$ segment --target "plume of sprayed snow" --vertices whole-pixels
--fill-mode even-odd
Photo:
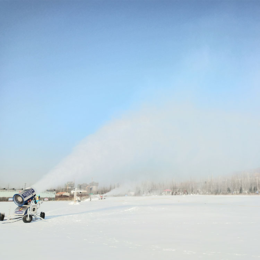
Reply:
[[[121,196],[128,195],[132,196],[137,195],[160,195],[163,189],[167,188],[167,184],[163,183],[156,183],[156,185],[151,181],[145,181],[125,182],[120,184],[120,185],[112,190],[105,194],[107,196]]]
[[[147,107],[112,121],[102,127],[99,131],[83,140],[73,151],[70,155],[61,162],[38,182],[32,186],[39,191],[62,184],[73,179],[88,181],[93,178],[103,184],[117,183],[129,181],[176,179],[182,179],[196,176],[202,177],[208,175],[221,175],[235,171],[259,167],[260,149],[259,120],[245,116],[221,112],[203,111],[187,105],[166,105],[161,107]]]
[[[131,193],[134,193],[131,195],[134,195],[135,187],[136,189],[135,183],[128,182],[128,183],[121,184],[119,187],[117,187],[114,189],[105,194],[107,196],[122,196],[127,195]]]

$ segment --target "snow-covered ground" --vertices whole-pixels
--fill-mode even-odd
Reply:
[[[111,259],[115,260],[136,259],[175,259],[179,260],[186,259],[260,259],[260,196],[155,196],[153,197],[110,197],[105,200],[86,201],[76,205],[71,205],[67,202],[47,202],[42,205],[41,210],[46,212],[46,221],[39,221],[25,224],[21,221],[11,224],[0,224],[0,259],[35,259],[39,260],[80,259]],[[14,210],[15,204],[11,202],[0,202],[0,212],[7,213]]]

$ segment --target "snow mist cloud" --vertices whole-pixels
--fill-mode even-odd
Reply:
[[[259,121],[246,115],[230,114],[218,111],[204,111],[191,105],[169,104],[158,107],[148,106],[139,110],[125,115],[120,118],[111,121],[94,134],[89,136],[74,148],[73,152],[33,186],[39,191],[59,185],[74,179],[78,182],[95,180],[102,184],[142,181],[143,180],[164,180],[171,179],[180,180],[188,178],[222,175],[238,171],[259,167],[260,149]]]

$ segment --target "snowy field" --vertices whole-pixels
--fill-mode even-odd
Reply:
[[[67,202],[45,202],[40,209],[46,212],[46,221],[39,221],[25,224],[21,221],[11,224],[0,224],[0,259],[34,259],[38,260],[83,259],[90,259],[97,260],[101,259],[128,260],[138,259],[142,260],[151,259],[159,260],[164,259],[218,259],[260,259],[260,196],[158,196],[154,197],[120,197],[103,200],[88,201],[82,202],[78,205],[71,205]],[[0,212],[12,212],[15,207],[14,203],[0,202]]]

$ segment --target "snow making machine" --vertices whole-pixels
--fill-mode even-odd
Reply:
[[[25,223],[29,223],[33,220],[41,219],[42,221],[45,217],[45,213],[43,212],[38,213],[40,207],[42,203],[36,196],[36,191],[32,188],[26,188],[25,190],[20,193],[18,193],[13,196],[13,200],[14,202],[18,207],[15,209],[14,214],[6,217],[4,213],[0,213],[0,221],[5,221],[2,223],[10,223],[15,222],[21,220]]]

